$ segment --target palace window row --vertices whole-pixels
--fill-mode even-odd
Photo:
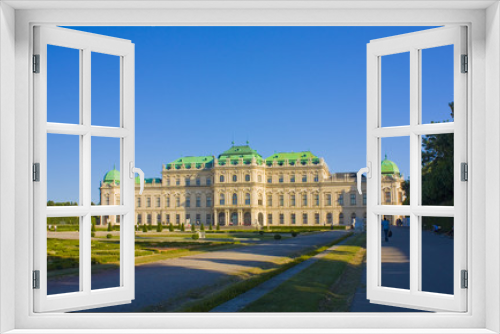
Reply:
[[[184,180],[184,185],[187,186],[191,186],[191,178],[189,177],[185,177]],[[212,178],[210,177],[206,177],[205,180],[205,184],[206,186],[210,186],[212,183]],[[200,186],[202,185],[202,181],[200,177],[197,177],[195,180],[195,184],[196,186]],[[176,186],[180,186],[181,184],[181,179],[177,177],[176,179],[175,177],[175,184]],[[172,185],[171,184],[170,178],[167,178],[166,181],[166,185],[168,186]]]
[[[330,212],[323,216],[323,222],[320,213],[314,213],[314,224],[318,225],[322,223],[327,224],[334,224],[333,213]],[[290,213],[289,218],[290,216],[290,220],[288,223],[292,225],[297,225],[297,217],[296,213]],[[278,217],[278,221],[281,226],[287,223],[285,218],[285,214],[279,212]],[[302,222],[301,220],[302,225],[308,224],[309,220],[309,213],[302,213]],[[267,216],[267,225],[273,225],[273,213],[268,213]],[[338,216],[338,220],[337,224],[341,225],[344,224],[344,214],[340,213]],[[350,216],[350,221],[347,223],[352,223],[356,218],[356,213],[353,212]],[[366,218],[366,211],[364,214],[364,218]]]

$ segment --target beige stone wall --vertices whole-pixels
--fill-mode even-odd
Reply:
[[[241,225],[245,223],[276,226],[283,225],[293,225],[292,217],[295,213],[295,226],[309,225],[338,224],[350,225],[354,218],[366,218],[366,206],[361,195],[356,191],[356,175],[352,173],[330,173],[324,160],[320,159],[319,163],[314,165],[311,161],[293,166],[286,164],[280,166],[276,162],[271,166],[255,164],[255,161],[247,165],[240,161],[236,166],[227,161],[223,166],[215,159],[213,168],[187,169],[183,166],[179,169],[163,169],[161,183],[146,183],[143,195],[138,195],[139,185],[136,186],[136,224],[166,224],[189,223],[215,224],[220,220],[226,224],[231,223]],[[405,197],[401,185],[403,179],[395,175],[382,177],[381,201],[385,205],[401,205]],[[119,184],[102,184],[101,189],[101,205],[113,205],[119,203]],[[111,223],[116,224],[115,217],[102,217],[103,224]],[[237,195],[237,203],[233,205],[233,194]],[[362,183],[363,193],[366,194],[366,183]],[[307,225],[303,219],[303,214],[307,214]],[[250,204],[246,203],[247,193],[250,197]],[[303,196],[307,196],[307,204],[304,205]],[[224,204],[220,203],[224,194]],[[329,195],[332,203],[327,203]],[[250,221],[244,219],[250,215]],[[273,221],[268,221],[271,214]],[[392,217],[393,222],[399,217]],[[295,194],[295,205],[292,203]],[[271,196],[271,204],[267,199]]]

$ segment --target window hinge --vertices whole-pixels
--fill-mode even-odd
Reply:
[[[461,288],[463,289],[467,289],[468,287],[468,271],[466,270],[462,270],[461,273]]]
[[[466,163],[461,163],[461,181],[468,181],[468,164]]]
[[[34,270],[33,273],[33,289],[40,289],[40,271],[38,270]]]
[[[33,57],[33,73],[40,73],[40,55],[36,54],[34,54]]]
[[[40,163],[34,163],[33,166],[33,181],[38,182],[40,181]]]
[[[461,57],[461,73],[468,73],[468,55],[462,54]]]

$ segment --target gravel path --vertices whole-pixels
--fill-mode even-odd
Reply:
[[[277,261],[281,258],[313,248],[320,247],[348,233],[344,231],[328,231],[322,233],[304,234],[297,237],[283,240],[268,240],[260,242],[255,245],[239,247],[229,250],[209,252],[196,255],[170,259],[148,264],[136,266],[135,274],[136,284],[136,298],[129,304],[93,309],[92,312],[135,312],[147,306],[156,304],[186,295],[191,291],[214,285],[244,272],[250,272],[258,268],[269,268],[275,266]],[[117,270],[108,270],[92,275],[92,288],[116,286],[117,278]],[[68,290],[69,286],[77,287],[78,277],[74,276],[48,282],[51,293],[60,293]]]

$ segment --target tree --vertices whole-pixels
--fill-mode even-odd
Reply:
[[[160,223],[158,223],[157,226],[156,231],[158,232],[162,232],[163,228],[162,224]]]
[[[454,162],[454,134],[440,134],[438,135],[428,135],[422,137],[422,184],[422,205],[453,205],[454,191],[454,182],[453,178]],[[406,196],[405,205],[410,204],[410,179],[401,184]],[[448,105],[451,111],[450,116],[454,119],[454,103],[450,102]]]
[[[172,232],[174,231],[174,228],[171,222],[168,227],[169,231]]]
[[[200,227],[200,231],[205,231],[204,224],[202,223]]]
[[[191,227],[191,231],[194,232],[195,232],[196,228],[195,230],[195,224],[192,224]]]

